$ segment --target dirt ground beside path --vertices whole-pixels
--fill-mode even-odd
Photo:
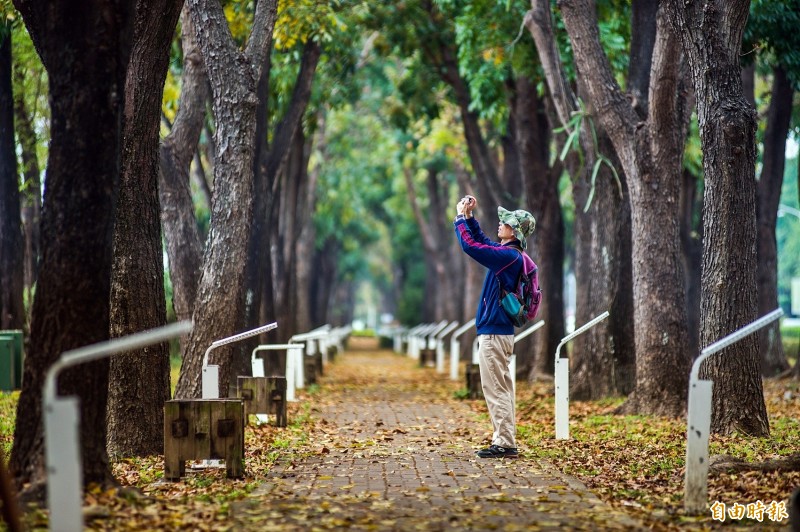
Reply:
[[[261,487],[230,509],[236,530],[323,530],[332,529],[373,530],[632,530],[645,528],[625,514],[601,502],[576,479],[562,475],[549,464],[526,456],[524,447],[518,460],[478,459],[474,452],[487,445],[491,431],[488,418],[477,414],[468,402],[453,399],[453,392],[463,386],[429,368],[421,368],[410,358],[379,349],[374,342],[352,337],[347,353],[328,365],[317,389],[310,396],[311,433],[307,440],[283,451]]]

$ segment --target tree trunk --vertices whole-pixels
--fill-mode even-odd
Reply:
[[[777,246],[775,234],[777,214],[785,166],[786,141],[790,125],[794,91],[784,70],[777,66],[773,71],[773,84],[764,142],[763,165],[757,187],[758,209],[757,213],[758,229],[757,241],[758,245],[757,261],[758,311],[759,317],[768,313],[778,307],[777,280]],[[790,368],[783,349],[779,321],[775,321],[757,333],[761,355],[761,373],[771,378]]]
[[[742,36],[749,12],[749,0],[707,0],[690,4],[671,0],[666,3],[676,34],[680,37],[691,68],[697,100],[697,110],[705,174],[702,289],[701,296],[701,345],[705,347],[757,318],[756,253],[756,226],[755,139],[756,118],[754,109],[744,98],[739,60]],[[740,432],[761,436],[770,434],[764,401],[757,338],[751,334],[712,357],[701,368],[700,377],[715,381],[712,411],[712,431],[722,433]]]
[[[304,186],[301,193],[303,221],[297,242],[296,281],[296,294],[297,300],[296,309],[298,330],[307,331],[324,324],[320,322],[315,322],[312,317],[312,310],[313,306],[310,287],[312,275],[316,273],[316,264],[313,260],[315,248],[315,230],[313,216],[316,208],[317,194],[317,186],[320,168],[316,166],[312,171],[308,172],[308,157],[316,143],[317,150],[324,150],[323,134],[318,134],[304,142],[304,162],[303,171],[309,173],[304,181]],[[324,121],[321,125],[324,128]]]
[[[40,248],[41,196],[40,169],[36,153],[37,139],[31,118],[26,107],[24,95],[18,93],[15,97],[14,111],[16,132],[21,155],[24,190],[21,194],[21,214],[24,244],[24,292],[31,301],[33,294],[32,288],[36,284]],[[29,324],[30,307],[25,322]]]
[[[636,349],[636,386],[622,411],[675,416],[685,412],[687,391],[686,380],[689,369],[684,291],[674,289],[683,285],[679,245],[678,204],[683,133],[678,120],[679,100],[677,86],[680,57],[676,39],[672,38],[660,9],[651,77],[648,119],[643,122],[617,84],[600,43],[594,2],[583,0],[563,0],[560,4],[565,25],[573,47],[578,71],[586,74],[583,81],[600,125],[609,135],[625,174],[630,195],[634,310],[633,321]]]
[[[535,340],[528,354],[518,349],[518,368],[526,368],[526,376],[532,379],[553,373],[554,363],[553,355],[558,344],[565,334],[563,290],[564,268],[564,225],[559,198],[558,184],[560,176],[560,168],[550,168],[549,163],[550,128],[546,115],[544,101],[537,96],[535,83],[524,77],[517,77],[516,82],[516,106],[512,111],[516,116],[516,139],[520,153],[520,162],[528,208],[537,220],[537,228],[530,240],[531,248],[527,251],[539,268],[539,281],[543,294],[538,319],[546,321],[541,332],[536,333]]]
[[[6,22],[1,22],[0,27],[0,329],[23,329],[25,324],[25,315],[23,303],[24,252],[21,226],[19,183],[14,138],[14,102],[12,86],[11,31]]]
[[[221,5],[213,0],[190,0],[190,11],[211,84],[216,127],[214,141],[216,147],[214,190],[210,229],[203,261],[203,270],[198,287],[193,314],[194,328],[189,337],[175,396],[181,398],[201,396],[201,371],[206,350],[214,341],[240,333],[244,322],[244,269],[253,211],[253,155],[257,98],[256,87],[270,43],[277,9],[274,0],[258,2],[254,18],[253,29],[243,53],[239,51],[231,36]],[[219,388],[221,396],[226,396],[230,380],[231,346],[224,346],[212,352],[207,364],[219,366]]]
[[[683,263],[686,274],[685,289],[687,304],[687,319],[689,351],[694,356],[700,352],[699,342],[700,306],[700,291],[702,256],[702,207],[697,205],[702,202],[698,198],[698,178],[687,169],[682,172],[682,182],[680,202],[680,210],[681,214],[680,231],[683,254]],[[695,219],[697,211],[700,219],[699,224]]]
[[[576,209],[575,264],[577,295],[575,322],[576,329],[607,310],[611,316],[574,339],[570,356],[571,360],[570,397],[579,400],[593,400],[611,396],[628,395],[635,387],[635,353],[633,324],[629,318],[634,312],[632,294],[630,206],[627,193],[622,193],[610,169],[604,164],[597,175],[589,210],[585,211],[591,189],[590,176],[583,172],[573,177]],[[590,147],[592,136],[597,138],[598,153],[604,154],[619,168],[619,163],[614,154],[614,148],[604,131],[587,131],[582,134]],[[594,153],[588,152],[584,164],[586,169],[592,169],[596,161]]]
[[[209,87],[201,52],[196,42],[194,26],[186,3],[180,14],[182,32],[181,39],[184,61],[181,82],[180,106],[170,132],[162,141],[159,152],[158,194],[161,208],[161,219],[173,291],[172,303],[178,321],[191,319],[201,271],[203,246],[195,217],[189,179],[189,167],[203,127],[206,101],[209,97]],[[181,345],[184,356],[188,345],[188,334]]]
[[[135,2],[98,0],[79,6],[59,3],[49,4],[19,0],[15,2],[47,70],[50,84],[51,137],[42,224],[42,258],[32,315],[31,341],[19,403],[11,465],[19,485],[30,483],[30,490],[41,488],[45,478],[41,392],[47,368],[66,350],[109,339],[109,302],[114,214],[119,179],[124,86],[133,35]],[[108,360],[102,360],[61,372],[57,387],[61,396],[78,395],[80,402],[80,436],[84,484],[111,482],[106,445],[106,410],[108,386]]]
[[[159,132],[162,94],[169,61],[169,51],[182,3],[178,0],[163,0],[157,4],[140,0],[137,7],[133,49],[126,82],[123,134],[122,170],[115,228],[111,292],[111,337],[118,337],[166,325],[164,275],[158,189],[159,161]],[[109,373],[108,449],[110,456],[146,456],[163,453],[163,403],[171,398],[170,381],[169,344],[163,343],[112,358]]]
[[[583,130],[580,135],[581,148],[588,158],[582,167],[571,156],[566,162],[571,169],[574,201],[576,206],[575,221],[575,267],[577,290],[576,327],[607,310],[611,312],[610,317],[575,339],[573,364],[577,378],[573,379],[571,394],[585,398],[596,398],[630,392],[634,371],[634,332],[630,317],[633,311],[633,298],[630,238],[630,209],[628,197],[620,194],[621,183],[617,184],[605,164],[597,176],[590,213],[584,212],[591,192],[591,174],[597,151],[608,156],[612,151],[601,124],[593,123],[594,133],[589,128],[588,119],[584,119]],[[557,53],[553,31],[549,3],[533,0],[531,13],[525,17],[525,23],[535,40],[557,116],[563,127],[569,122],[570,114],[579,110],[577,100],[568,83]],[[552,362],[548,362],[547,371],[552,372]],[[639,105],[647,105],[645,98]],[[596,147],[593,138],[599,139]],[[561,338],[552,338],[558,343]]]
[[[280,279],[283,265],[271,252],[274,242],[279,241],[279,225],[271,222],[276,218],[276,209],[280,208],[279,195],[281,191],[281,172],[286,163],[296,131],[302,127],[301,121],[310,100],[312,84],[322,50],[318,43],[309,40],[304,49],[301,62],[289,106],[274,131],[272,147],[268,145],[267,138],[268,110],[267,105],[269,100],[268,77],[269,61],[265,66],[265,71],[260,81],[258,91],[259,104],[257,112],[257,146],[254,160],[255,174],[254,224],[248,248],[247,277],[248,294],[247,321],[249,326],[257,326],[257,322],[278,321],[279,325],[276,336],[281,339],[288,339],[294,332],[290,324],[278,315],[283,307],[279,301],[284,295],[274,280]],[[249,344],[250,351],[255,345]]]

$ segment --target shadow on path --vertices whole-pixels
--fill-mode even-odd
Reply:
[[[459,386],[431,368],[419,368],[415,361],[352,338],[348,351],[326,367],[326,375],[320,379],[320,390],[307,399],[312,403],[311,415],[316,422],[305,447],[287,452],[277,462],[264,483],[247,502],[235,505],[232,512],[237,529],[258,530],[529,530],[632,530],[643,528],[626,515],[604,504],[575,479],[563,475],[547,463],[522,456],[517,460],[478,459],[474,451],[488,444],[489,420],[476,415],[468,403],[453,399],[453,393]]]

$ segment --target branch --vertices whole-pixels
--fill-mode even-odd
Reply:
[[[285,162],[293,139],[310,99],[312,84],[321,53],[321,48],[319,44],[310,40],[306,44],[303,54],[301,64],[289,106],[285,114],[276,128],[273,143],[268,155],[266,165],[266,174],[269,182],[277,183],[276,176]]]
[[[562,17],[573,48],[577,69],[582,74],[589,98],[602,127],[608,132],[626,169],[633,159],[630,150],[634,149],[635,143],[633,137],[639,118],[617,82],[608,59],[603,50],[601,44],[594,2],[586,0],[562,0],[559,4],[561,8]]]
[[[525,14],[524,23],[533,37],[545,75],[549,89],[561,126],[569,133],[570,114],[578,110],[577,99],[570,86],[561,62],[555,36],[552,27],[552,20],[549,0],[531,0],[532,9]]]
[[[277,0],[261,0],[257,2],[252,29],[244,54],[254,69],[254,79],[260,79],[261,71],[265,62],[265,56],[271,48],[272,37],[277,13]]]

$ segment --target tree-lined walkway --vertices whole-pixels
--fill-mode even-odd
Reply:
[[[320,529],[389,530],[498,529],[502,530],[575,529],[636,529],[638,524],[603,503],[574,478],[564,476],[547,463],[525,457],[524,447],[518,460],[478,459],[473,452],[487,445],[490,434],[488,419],[480,419],[468,402],[453,400],[452,391],[459,386],[429,368],[417,368],[415,361],[352,338],[350,350],[327,367],[311,415],[316,421],[309,440],[298,449],[286,449],[262,486],[247,502],[236,506],[232,511],[237,527],[249,529]]]

